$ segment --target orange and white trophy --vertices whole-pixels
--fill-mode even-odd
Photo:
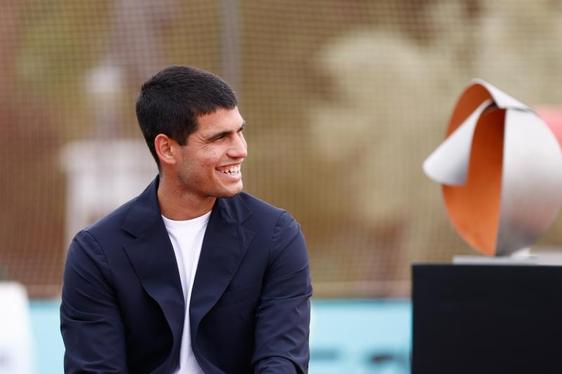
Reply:
[[[562,154],[559,142],[547,124],[528,106],[511,97],[484,80],[475,80],[462,94],[454,110],[449,123],[445,140],[424,162],[423,168],[427,176],[441,184],[448,216],[458,234],[474,249],[488,256],[509,256],[528,249],[556,221],[562,202]]]

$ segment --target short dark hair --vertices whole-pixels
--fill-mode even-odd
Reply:
[[[219,77],[209,72],[189,66],[171,66],[159,72],[143,84],[136,105],[136,112],[138,123],[152,155],[159,167],[159,161],[154,144],[155,137],[159,134],[164,134],[173,139],[181,145],[185,145],[189,135],[197,130],[197,117],[214,112],[218,109],[234,109],[237,105],[237,99],[232,89]]]

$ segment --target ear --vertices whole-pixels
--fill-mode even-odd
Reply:
[[[176,163],[175,154],[175,148],[177,145],[175,141],[164,134],[159,134],[155,137],[154,142],[155,150],[160,160],[160,164],[164,164],[171,165]]]

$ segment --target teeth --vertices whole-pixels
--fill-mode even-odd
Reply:
[[[240,165],[236,165],[238,166],[233,166],[227,169],[221,171],[222,173],[229,174],[236,174],[240,173]]]

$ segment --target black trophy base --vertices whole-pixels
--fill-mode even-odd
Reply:
[[[413,265],[413,341],[412,374],[514,374],[521,373],[544,374],[551,373],[562,374],[562,266],[512,265]]]

